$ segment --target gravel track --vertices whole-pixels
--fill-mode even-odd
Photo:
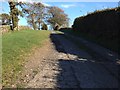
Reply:
[[[118,88],[119,84],[119,82],[117,78],[113,75],[100,63],[93,60],[98,58],[94,58],[89,53],[81,49],[74,43],[66,38],[65,38],[63,34],[57,34],[54,32],[53,31],[49,39],[51,39],[48,44],[49,44],[48,47],[46,47],[49,51],[44,56],[44,58],[38,58],[34,60],[40,61],[40,62],[37,68],[37,72],[34,76],[34,77],[30,79],[26,85],[26,88]],[[38,53],[42,54],[42,51],[40,51],[36,53]],[[110,65],[110,64],[112,63],[106,63]],[[38,55],[35,56],[38,57]],[[101,57],[97,57],[99,58]]]

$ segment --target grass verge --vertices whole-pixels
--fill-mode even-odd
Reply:
[[[35,48],[37,48],[41,47],[43,42],[49,38],[49,36],[50,32],[48,31],[43,31],[27,30],[23,30],[21,31],[11,32],[7,33],[2,36],[2,83],[4,87],[10,87],[16,83],[17,78],[18,78],[20,73],[22,69],[23,64],[25,61],[25,57],[28,57],[32,52]]]

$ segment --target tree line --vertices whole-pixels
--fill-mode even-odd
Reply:
[[[69,19],[67,14],[65,14],[65,13],[61,8],[54,6],[45,6],[44,4],[40,3],[28,3],[18,2],[8,1],[9,6],[10,10],[10,13],[8,14],[4,13],[0,14],[0,18],[2,26],[3,25],[10,25],[11,29],[11,30],[15,30],[16,27],[17,29],[19,18],[19,16],[24,17],[27,21],[28,25],[31,27],[35,30],[46,29],[48,29],[47,25],[49,25],[53,28],[51,29],[58,29],[60,27],[67,27],[69,24]]]

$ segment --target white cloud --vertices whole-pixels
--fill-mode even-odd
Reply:
[[[77,5],[73,4],[62,4],[61,7],[66,8],[75,7]]]
[[[44,2],[40,2],[44,5],[50,7],[51,5]]]
[[[27,2],[27,0],[18,0],[19,3],[20,1],[23,2]]]

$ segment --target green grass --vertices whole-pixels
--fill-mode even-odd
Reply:
[[[2,82],[3,86],[8,87],[9,87],[16,82],[16,81],[18,77],[19,71],[22,70],[22,66],[25,61],[25,57],[28,57],[31,53],[34,48],[38,48],[42,46],[43,42],[49,38],[49,36],[50,32],[48,31],[43,31],[27,30],[21,30],[23,31],[19,31],[11,32],[7,33],[2,36],[2,53],[3,51],[2,56]]]

